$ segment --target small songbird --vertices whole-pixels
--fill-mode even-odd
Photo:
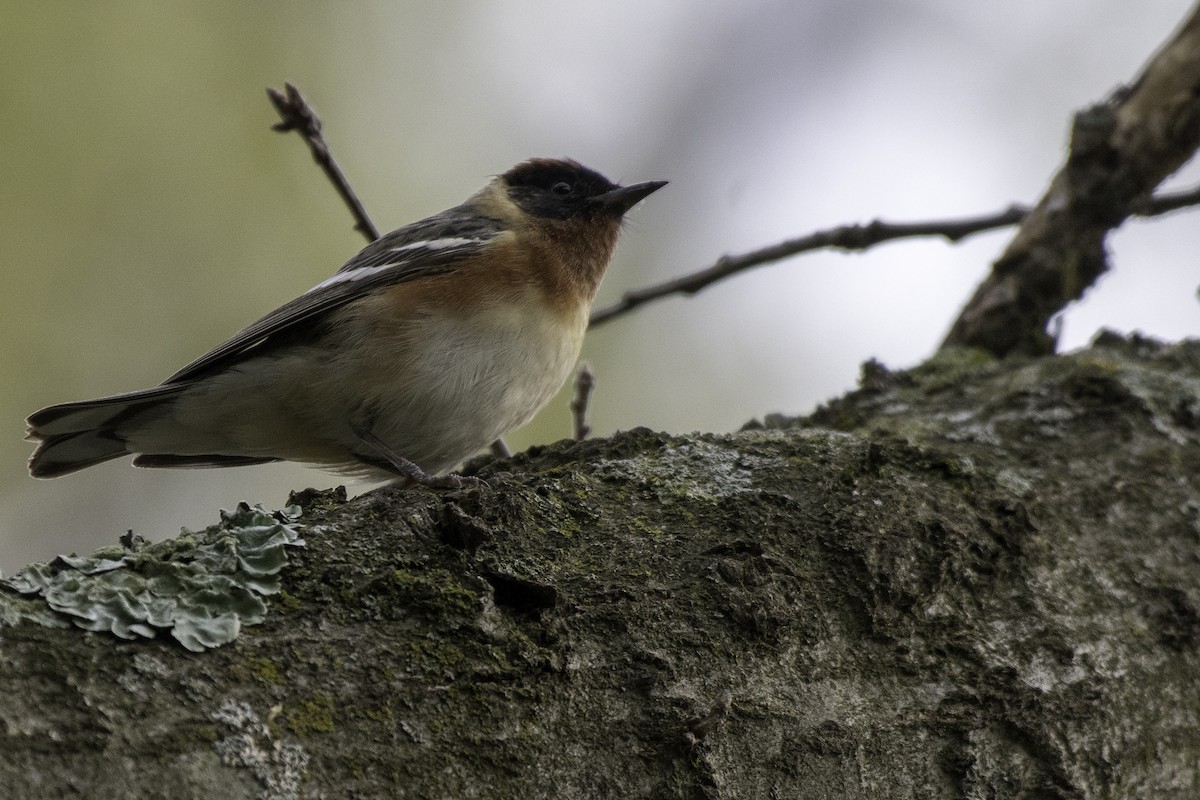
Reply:
[[[666,183],[658,181],[622,186],[571,160],[530,159],[495,178],[460,205],[387,234],[366,247],[326,281],[260,319],[151,389],[45,408],[29,416],[27,439],[39,443],[28,464],[32,476],[49,479],[129,454],[140,467],[229,467],[285,460],[311,464],[353,475],[432,485],[462,485],[457,475],[436,476],[530,419],[558,392],[577,360],[593,299],[613,252],[625,212]]]

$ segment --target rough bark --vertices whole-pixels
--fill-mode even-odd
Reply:
[[[607,439],[539,448],[506,462],[486,458],[472,465],[493,486],[454,492],[380,490],[346,503],[332,493],[305,494],[306,547],[292,550],[266,620],[222,648],[192,654],[167,637],[142,642],[24,622],[0,629],[0,785],[11,798],[311,797],[1002,798],[1194,797],[1200,789],[1200,447],[1200,346],[1109,338],[1075,355],[996,362],[975,351],[948,349],[926,365],[898,374],[868,364],[861,389],[802,419],[773,419],[733,435],[670,436],[639,429]]]

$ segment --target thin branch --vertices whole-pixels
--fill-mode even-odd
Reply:
[[[1020,221],[1029,210],[1025,207],[1014,205],[1003,211],[989,215],[958,220],[911,223],[888,223],[877,219],[865,225],[850,224],[823,230],[736,256],[724,255],[708,268],[654,285],[626,292],[618,302],[593,312],[590,319],[591,326],[597,326],[647,303],[675,294],[694,294],[714,283],[751,268],[810,251],[831,248],[850,251],[864,250],[883,242],[906,238],[941,236],[954,243],[973,234],[1010,226]]]
[[[595,376],[587,362],[581,362],[574,384],[575,395],[570,404],[574,425],[574,438],[578,441],[585,440],[592,430],[587,422],[587,417],[591,395],[596,385]]]
[[[369,242],[379,238],[379,232],[333,157],[321,131],[321,123],[315,112],[292,83],[285,83],[285,91],[281,92],[273,87],[267,87],[268,97],[281,118],[281,122],[274,125],[272,129],[281,132],[297,131],[307,143],[314,159],[324,172],[348,207],[355,221],[355,229],[361,232]]]
[[[289,82],[285,82],[285,91],[281,92],[273,87],[267,87],[268,97],[281,118],[281,122],[273,125],[271,129],[281,132],[297,131],[307,143],[315,161],[322,169],[350,211],[355,221],[355,229],[359,231],[371,242],[379,238],[380,234],[334,158],[321,132],[321,121],[296,87]],[[492,443],[491,452],[499,458],[511,457],[511,451],[501,437]]]
[[[1151,198],[1147,201],[1139,202],[1135,201],[1133,205],[1133,215],[1143,217],[1152,217],[1162,215],[1185,208],[1200,205],[1200,185],[1191,189],[1172,193],[1164,193]]]
[[[907,223],[889,223],[878,220],[863,225],[851,224],[823,230],[736,256],[722,256],[711,267],[657,284],[626,292],[618,302],[592,312],[589,324],[594,327],[630,312],[639,306],[676,294],[692,295],[715,283],[741,272],[806,252],[824,249],[862,251],[885,242],[908,238],[941,237],[954,244],[970,236],[1020,223],[1031,210],[1028,206],[1013,204],[1006,209],[993,214],[954,220]],[[1134,213],[1142,217],[1153,217],[1200,204],[1200,186],[1189,190],[1159,195],[1138,205]]]

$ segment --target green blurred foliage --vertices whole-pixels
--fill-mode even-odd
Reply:
[[[461,199],[488,175],[485,170],[429,196],[426,180],[403,180],[406,163],[390,164],[387,186],[380,186],[371,137],[398,139],[418,152],[434,145],[438,130],[421,123],[438,88],[411,74],[374,99],[358,95],[363,83],[386,90],[380,63],[397,63],[389,49],[453,35],[457,5],[254,2],[105,2],[4,3],[0,28],[0,137],[4,191],[0,192],[0,251],[4,254],[6,289],[0,296],[0,367],[8,390],[0,395],[0,469],[0,569],[10,572],[25,559],[94,546],[121,532],[111,517],[145,521],[145,509],[131,514],[112,479],[85,477],[33,486],[22,468],[30,447],[17,436],[23,416],[43,405],[149,386],[267,311],[325,278],[364,243],[298,137],[276,135],[264,88],[290,79],[302,86],[326,121],[329,137],[367,203],[386,195],[373,211],[385,230]],[[189,473],[196,496],[230,505],[238,496],[213,500],[205,485],[240,485],[267,504],[284,501],[279,471],[268,482],[270,489],[254,492],[265,471],[251,470],[240,476]],[[424,103],[401,130],[374,131],[370,103]],[[42,496],[76,509],[56,522],[52,542],[21,540],[46,522],[32,511]],[[286,481],[333,485],[338,479],[285,468]],[[163,479],[138,472],[159,489],[145,491],[133,504],[158,502]],[[386,27],[390,38],[381,35],[380,14],[405,23]],[[141,531],[153,537],[172,533],[169,529]]]

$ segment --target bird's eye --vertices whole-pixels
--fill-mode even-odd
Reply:
[[[551,187],[551,191],[554,195],[561,196],[569,195],[572,191],[572,187],[570,183],[561,181],[556,183]]]

